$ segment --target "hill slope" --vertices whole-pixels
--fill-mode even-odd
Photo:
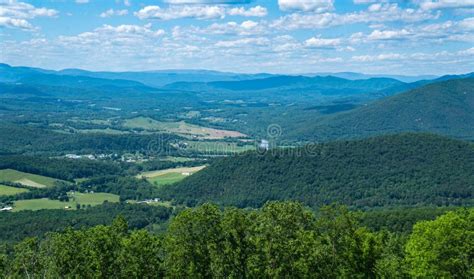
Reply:
[[[332,115],[311,123],[307,123],[287,132],[302,139],[313,140],[323,140],[335,138],[361,137],[385,133],[393,133],[407,131],[415,131],[432,132],[462,138],[474,139],[474,78],[443,81],[431,84],[394,96],[383,99],[347,112]]]
[[[401,135],[384,136],[355,141],[342,141],[310,146],[305,149],[287,149],[260,155],[254,152],[215,161],[212,165],[179,183],[161,188],[162,197],[190,204],[200,203],[210,201],[225,205],[233,205],[241,207],[259,207],[269,200],[299,200],[311,206],[318,206],[329,203],[338,202],[357,207],[378,207],[396,205],[447,205],[474,204],[473,198],[474,182],[474,145],[470,143],[427,134],[403,134]]]

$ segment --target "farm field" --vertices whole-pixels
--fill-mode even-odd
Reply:
[[[19,194],[24,192],[28,192],[28,189],[13,187],[0,184],[0,196],[7,196]]]
[[[248,151],[251,150],[255,150],[255,145],[247,144],[243,145],[239,145],[234,142],[212,141],[186,141],[187,149],[202,153],[211,155],[214,154],[230,154]]]
[[[155,171],[146,172],[142,173],[137,176],[139,178],[145,178],[151,183],[158,186],[165,185],[173,184],[198,171],[199,171],[207,166],[199,166],[195,167],[185,167],[168,169]]]
[[[88,206],[86,205],[94,206],[102,204],[104,201],[113,202],[119,202],[119,196],[113,194],[103,193],[69,193],[70,198],[70,202],[64,202],[56,200],[52,200],[45,198],[40,199],[20,200],[14,202],[13,211],[15,212],[25,210],[29,210],[56,209],[76,209],[77,204]]]
[[[224,130],[217,129],[204,127],[187,123],[185,121],[173,122],[164,122],[155,120],[150,118],[142,117],[136,117],[138,118],[127,119],[123,125],[124,127],[133,129],[136,128],[155,131],[159,131],[176,134],[187,137],[194,137],[204,139],[214,139],[235,138],[246,137],[246,135],[236,131]]]
[[[53,186],[55,182],[60,180],[44,176],[27,173],[10,169],[4,169],[0,171],[0,181],[6,181],[10,182],[17,183],[27,186],[41,188],[49,187]]]

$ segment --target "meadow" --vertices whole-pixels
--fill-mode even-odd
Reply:
[[[28,192],[28,189],[13,187],[5,185],[0,184],[0,196],[7,196],[14,195],[25,192]]]
[[[137,176],[139,178],[146,178],[151,184],[159,186],[172,184],[182,180],[186,177],[191,175],[198,171],[202,170],[206,166],[199,166],[195,167],[186,167],[174,168],[162,170],[146,172],[142,173]]]
[[[14,183],[18,183],[26,186],[40,188],[51,187],[59,180],[44,176],[27,173],[10,169],[4,169],[0,171],[0,181],[10,182]]]
[[[53,200],[45,198],[38,199],[20,200],[14,202],[13,211],[15,212],[25,210],[29,210],[56,209],[75,209],[78,204],[82,206],[94,206],[102,204],[106,201],[109,202],[119,202],[119,196],[117,195],[106,193],[86,193],[70,192],[68,194],[69,198],[69,202],[64,202],[57,200]]]
[[[214,139],[235,138],[246,137],[246,135],[236,131],[224,130],[217,129],[205,127],[187,123],[184,121],[178,121],[170,122],[158,121],[150,118],[142,117],[138,117],[134,118],[125,120],[123,125],[125,128],[136,129],[142,129],[152,131],[160,131],[180,135],[186,137],[198,138],[205,139]]]

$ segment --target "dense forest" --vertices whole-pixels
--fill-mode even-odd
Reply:
[[[176,184],[160,188],[161,197],[190,205],[211,201],[224,205],[234,205],[240,207],[258,207],[270,200],[299,200],[308,205],[316,207],[333,202],[338,202],[358,208],[409,205],[472,205],[472,197],[474,189],[474,145],[470,143],[427,134],[403,134],[385,136],[353,141],[339,141],[322,144],[309,145],[304,148],[277,149],[266,152],[250,152],[215,161],[211,166]]]
[[[373,231],[361,225],[355,215],[343,207],[324,207],[316,215],[298,203],[271,202],[258,210],[227,209],[221,210],[215,206],[208,204],[192,209],[186,209],[175,217],[164,234],[154,235],[144,230],[131,230],[124,219],[119,217],[109,226],[102,225],[85,229],[75,230],[70,228],[60,232],[49,233],[43,238],[34,237],[25,239],[10,250],[0,253],[0,274],[13,277],[72,277],[89,278],[93,277],[110,278],[352,278],[469,278],[474,276],[473,260],[474,239],[472,235],[474,220],[474,210],[463,209],[449,212],[432,221],[423,221],[415,224],[411,233],[406,235],[397,234],[386,231]]]
[[[176,154],[176,149],[169,143],[179,137],[172,135],[161,135],[157,134],[153,135],[113,135],[101,133],[81,134],[71,134],[54,132],[50,130],[41,128],[15,125],[8,123],[0,123],[0,130],[2,137],[0,137],[0,154],[37,153],[57,154],[59,155],[68,153],[89,154],[103,154],[131,152],[140,152],[153,155],[164,154]]]
[[[160,225],[164,225],[171,216],[174,211],[170,208],[159,206],[152,206],[136,204],[114,203],[104,203],[103,205],[79,210],[67,210],[59,209],[55,210],[25,211],[12,213],[4,212],[0,215],[0,244],[5,243],[16,243],[27,237],[42,237],[49,232],[59,232],[69,227],[76,229],[86,228],[98,225],[110,225],[116,216],[122,216],[128,223],[130,229],[146,229],[152,231],[159,229]]]

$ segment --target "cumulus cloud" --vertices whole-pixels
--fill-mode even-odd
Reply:
[[[278,0],[279,8],[284,11],[287,11],[296,10],[308,12],[308,11],[319,12],[323,12],[334,9],[333,3],[334,5],[334,0]]]
[[[147,6],[135,13],[136,16],[141,19],[149,19],[168,20],[184,18],[209,19],[225,18],[225,8],[221,6],[200,6],[202,5],[194,6],[189,6],[187,5],[183,6],[179,5],[177,6],[171,6],[167,8],[162,8],[158,6]]]
[[[123,16],[128,14],[128,10],[124,9],[122,10],[118,10],[110,9],[106,11],[101,13],[100,16],[100,17],[105,18],[113,16]]]
[[[313,48],[334,48],[340,45],[341,43],[341,39],[337,38],[331,39],[317,37],[313,37],[311,38],[306,40],[305,42],[305,46]]]
[[[234,40],[219,41],[214,45],[218,47],[232,48],[245,46],[249,45],[256,46],[263,46],[269,44],[270,41],[266,38],[261,37],[257,38],[245,38]]]
[[[230,15],[235,16],[256,17],[263,17],[267,15],[267,9],[264,7],[260,6],[257,6],[246,9],[243,7],[234,8],[230,9],[227,13]]]
[[[409,9],[402,9],[396,4],[382,4],[375,7],[369,7],[368,10],[357,12],[340,14],[334,13],[323,13],[319,14],[309,13],[295,13],[283,16],[273,22],[272,27],[289,30],[298,29],[328,28],[329,27],[336,26],[359,23],[372,23],[393,22],[397,21],[404,22],[417,22],[431,19],[435,19],[439,17],[441,13],[434,13],[420,9],[416,10],[408,8]]]
[[[435,23],[420,25],[414,25],[399,29],[375,29],[369,34],[365,34],[361,32],[357,32],[351,35],[349,41],[354,44],[361,43],[369,43],[372,41],[386,41],[409,40],[418,44],[444,43],[446,41],[474,42],[474,18],[472,17],[457,21],[453,21],[449,20],[444,22]]]
[[[112,44],[119,45],[129,44],[130,45],[135,45],[140,42],[144,42],[155,39],[165,34],[165,31],[161,29],[153,30],[151,24],[147,24],[143,26],[137,25],[117,25],[119,26],[104,25],[89,32],[81,33],[75,36],[59,36],[58,41],[64,45],[69,47],[73,46],[75,47],[79,46],[108,45]]]
[[[76,0],[74,1],[78,4],[85,4],[89,3],[89,0]]]
[[[263,17],[267,15],[267,9],[261,6],[257,6],[246,9],[243,7],[228,8],[222,5],[172,5],[166,8],[163,8],[159,6],[146,6],[134,14],[141,19],[147,19],[170,20],[184,18],[207,19],[216,19],[223,18],[227,15],[249,17]]]
[[[166,3],[173,4],[246,4],[252,2],[251,0],[165,0]]]
[[[56,16],[59,12],[57,10],[45,8],[38,8],[30,4],[22,2],[18,2],[14,0],[9,1],[0,1],[0,26],[12,28],[17,28],[25,30],[32,30],[36,28],[27,20],[37,17],[52,17]]]
[[[410,32],[405,29],[401,29],[403,30],[374,30],[368,37],[368,39],[373,40],[394,40],[401,39],[405,38],[411,34]]]
[[[438,9],[455,8],[459,8],[474,7],[474,0],[439,0],[435,1],[429,0],[423,0],[419,1],[414,1],[418,3],[419,3],[420,7],[427,10]]]
[[[386,54],[373,55],[369,55],[353,56],[352,59],[353,61],[360,62],[372,62],[376,61],[393,60],[398,60],[404,58],[404,55],[396,53],[384,53]]]

